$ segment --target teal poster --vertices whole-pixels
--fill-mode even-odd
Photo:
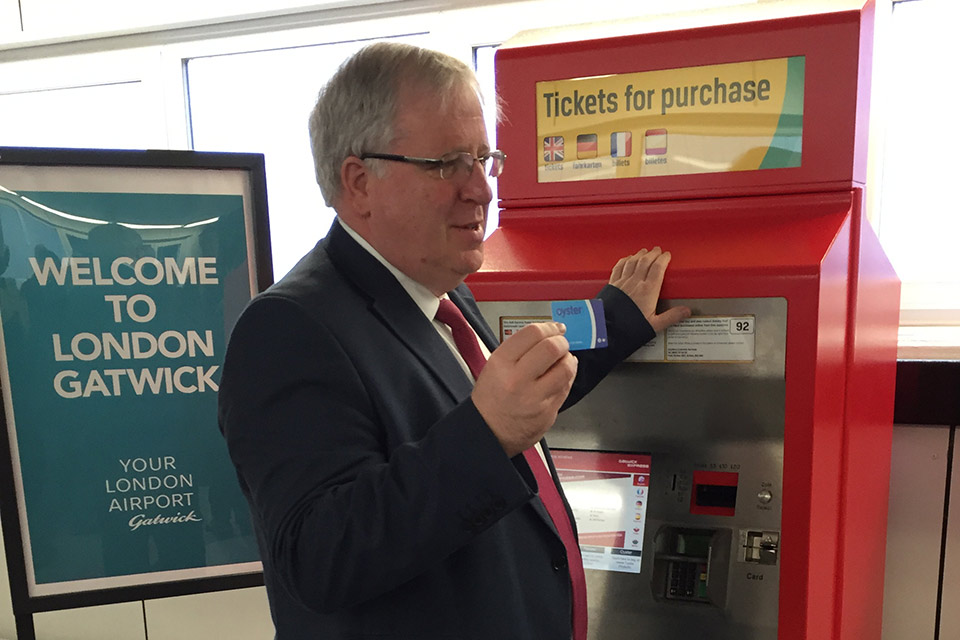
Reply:
[[[41,595],[44,585],[89,581],[96,587],[130,584],[131,577],[156,574],[168,577],[210,575],[188,571],[253,562],[258,559],[248,511],[216,422],[217,393],[226,341],[233,323],[251,295],[243,200],[241,195],[35,191],[0,188],[0,314],[4,355],[4,400],[15,470],[19,472],[28,579]]]

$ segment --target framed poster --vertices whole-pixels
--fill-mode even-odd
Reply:
[[[235,320],[250,298],[272,282],[263,155],[156,151],[147,152],[0,148],[0,379],[3,399],[2,522],[16,615],[21,613],[228,588],[231,577],[241,577],[238,586],[263,583],[255,539],[247,507],[217,424],[217,388],[227,340]]]

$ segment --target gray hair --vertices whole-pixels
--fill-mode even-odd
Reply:
[[[343,161],[349,156],[359,156],[365,152],[384,152],[392,141],[398,96],[402,87],[412,84],[435,93],[442,101],[459,88],[471,88],[480,96],[479,85],[473,70],[461,61],[446,54],[402,43],[382,42],[365,47],[344,62],[326,85],[321,89],[309,119],[309,129],[316,177],[327,206],[333,206],[340,195],[340,172]]]

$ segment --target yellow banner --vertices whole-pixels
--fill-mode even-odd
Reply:
[[[537,83],[537,113],[538,179],[540,183],[738,171],[800,166],[804,83],[804,57],[785,58],[551,81]]]

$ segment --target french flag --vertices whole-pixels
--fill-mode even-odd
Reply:
[[[610,137],[611,157],[629,157],[632,153],[632,132],[613,132]]]

